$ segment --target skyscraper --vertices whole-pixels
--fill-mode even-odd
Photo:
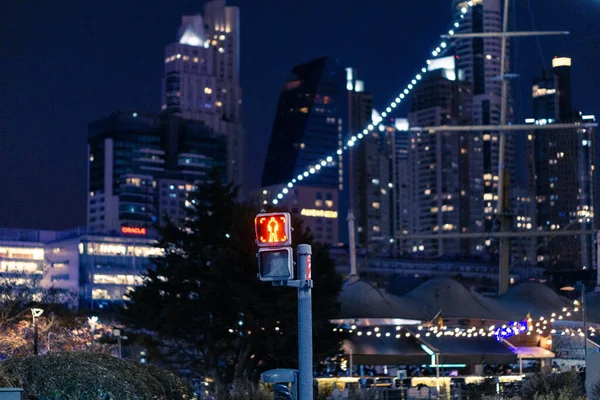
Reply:
[[[179,114],[187,119],[193,119],[202,121],[215,132],[226,136],[228,140],[228,180],[242,185],[244,181],[244,133],[241,123],[241,115],[242,93],[240,85],[239,55],[240,51],[239,8],[227,6],[225,0],[212,0],[205,3],[203,15],[184,16],[177,37],[177,41],[166,46],[165,51],[165,71],[162,83],[162,107],[166,112]]]
[[[596,179],[595,175],[596,151],[596,129],[583,127],[534,130],[527,133],[528,181],[530,191],[535,193],[535,224],[538,231],[553,231],[565,229],[591,229],[595,224]],[[593,116],[582,116],[572,110],[570,74],[571,58],[557,57],[552,60],[553,70],[544,73],[545,80],[533,79],[532,98],[535,118],[527,119],[527,123],[552,126],[554,122],[593,122]],[[593,239],[589,235],[562,236],[558,247],[555,242],[545,242],[540,239],[537,258],[540,263],[547,266],[591,268],[594,250]]]
[[[470,87],[472,98],[470,102],[462,104],[473,125],[499,125],[502,100],[500,73],[501,61],[501,37],[479,38],[458,38],[452,40],[452,47],[456,61],[457,80],[466,82]],[[498,173],[499,135],[497,131],[469,132],[466,150],[468,154],[469,206],[470,232],[488,232],[495,229],[497,209],[497,192],[499,179],[506,179],[506,187],[510,187],[508,180],[514,170],[514,141],[512,132],[506,132],[506,154],[504,162],[508,174],[504,177],[499,177]],[[469,2],[472,6],[463,14],[463,9],[467,9],[467,2],[462,0],[454,0],[455,17],[461,21],[456,33],[501,32],[502,21],[501,0],[476,0]],[[495,253],[494,241],[487,240],[484,245],[475,242],[473,250],[488,253]],[[512,97],[509,85],[507,117],[509,123],[512,118]],[[507,43],[506,67],[510,66],[510,43]]]
[[[196,184],[207,180],[212,169],[220,170],[221,176],[226,177],[227,141],[223,135],[214,134],[202,121],[186,120],[176,115],[166,114],[129,113],[119,112],[89,124],[88,149],[89,165],[87,219],[87,227],[94,232],[118,232],[127,227],[150,227],[155,223],[163,223],[165,214],[175,219],[185,217],[184,208],[188,193],[194,190]]]
[[[344,160],[342,154],[337,154],[337,150],[342,144],[348,124],[348,110],[349,102],[345,69],[332,59],[324,57],[294,67],[281,92],[262,176],[262,185],[266,202],[269,194],[292,182],[287,189],[290,193],[284,199],[276,199],[279,207],[286,207],[292,212],[303,216],[319,241],[336,244],[346,239],[348,231],[346,227],[347,195],[339,195],[346,189],[344,183]]]
[[[414,180],[411,190],[413,203],[411,211],[414,215],[410,231],[419,234],[427,234],[463,232],[468,228],[470,182],[467,177],[469,171],[466,167],[468,135],[458,132],[424,132],[413,132],[410,138],[410,146],[408,152],[409,164]],[[423,80],[418,83],[412,95],[409,116],[410,126],[466,125],[470,119],[462,105],[469,103],[471,99],[469,83],[457,81],[455,75],[454,58],[451,56],[435,60],[430,66],[430,71]],[[436,257],[444,255],[457,255],[468,252],[468,248],[461,248],[461,241],[457,239],[446,239],[410,241],[408,247],[428,257]],[[464,240],[463,245],[467,246],[468,242]]]

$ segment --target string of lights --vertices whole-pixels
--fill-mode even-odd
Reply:
[[[370,124],[361,131],[357,132],[349,138],[345,145],[337,149],[336,154],[339,155],[355,146],[359,141],[368,135],[379,126],[390,113],[406,99],[415,86],[423,77],[428,71],[427,67],[432,61],[428,59],[425,66],[414,77],[407,85],[404,89],[400,91],[395,99],[391,101],[381,114],[381,118],[372,120]],[[331,166],[335,155],[334,153],[310,166],[296,177],[289,181],[279,192],[272,201],[272,204],[277,205],[295,184],[311,175],[316,174],[323,168]],[[451,37],[455,33],[454,29],[461,27],[459,21],[463,19],[469,8],[473,7],[473,2],[469,1],[466,7],[461,8],[461,12],[459,16],[459,20],[454,22],[453,27],[447,32]],[[447,42],[443,40],[439,44],[431,53],[434,58],[444,53],[449,48]]]
[[[584,331],[580,328],[569,328],[555,329],[551,324],[560,321],[573,321],[573,319],[565,319],[581,311],[579,307],[579,302],[575,299],[573,309],[563,307],[561,311],[551,313],[549,317],[541,316],[535,319],[528,316],[524,320],[517,322],[511,322],[499,326],[493,325],[485,327],[478,327],[448,326],[441,324],[437,326],[428,326],[418,325],[416,333],[403,332],[403,326],[369,327],[360,329],[355,325],[348,327],[340,326],[333,328],[333,332],[347,332],[358,336],[377,337],[393,337],[397,339],[414,336],[418,338],[423,337],[438,337],[446,336],[466,338],[497,337],[505,338],[522,334],[530,335],[535,333],[542,335],[555,334],[584,337]],[[597,327],[590,326],[587,333],[591,337],[595,336]]]

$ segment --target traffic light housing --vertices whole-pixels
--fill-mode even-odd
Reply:
[[[285,281],[293,279],[293,255],[291,247],[282,247],[280,248],[263,248],[259,249],[258,255],[259,272],[258,276],[261,281]]]
[[[291,246],[291,218],[289,213],[260,213],[255,218],[255,224],[256,242],[259,247],[274,247]]]

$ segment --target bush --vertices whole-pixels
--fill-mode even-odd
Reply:
[[[546,374],[537,374],[530,376],[522,382],[521,397],[525,399],[548,400],[563,400],[561,399],[577,400],[585,397],[585,388],[582,379],[574,373],[550,373]]]
[[[185,383],[170,373],[155,367],[143,365],[137,362],[119,359],[108,355],[93,353],[58,353],[48,355],[9,359],[2,363],[2,368],[12,387],[22,387],[25,391],[26,396],[40,400],[144,400],[148,399],[165,400],[191,399],[193,395]]]

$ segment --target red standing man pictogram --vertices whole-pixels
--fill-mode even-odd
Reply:
[[[309,255],[308,254],[306,264],[307,262],[306,269],[306,280],[312,280],[311,265],[311,255]]]
[[[279,240],[278,235],[277,233],[279,229],[279,225],[277,221],[276,221],[274,217],[271,217],[271,218],[267,225],[269,234],[269,242],[274,243],[278,242]]]

